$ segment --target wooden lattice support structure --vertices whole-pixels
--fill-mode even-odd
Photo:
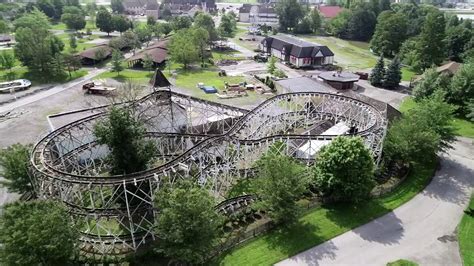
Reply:
[[[129,105],[137,117],[145,122],[148,131],[146,138],[155,141],[158,152],[154,166],[144,171],[128,175],[104,176],[109,167],[104,159],[108,153],[107,147],[97,143],[93,135],[93,126],[106,117],[108,109],[104,107],[89,116],[56,129],[37,143],[32,154],[31,169],[35,189],[39,197],[61,200],[69,207],[71,217],[81,231],[81,247],[84,254],[99,260],[105,257],[119,257],[136,251],[155,240],[153,225],[157,213],[153,205],[154,193],[165,183],[173,184],[180,179],[191,179],[208,189],[220,203],[216,208],[224,214],[251,203],[255,200],[251,195],[230,199],[226,198],[227,191],[240,179],[254,175],[254,162],[274,143],[281,142],[285,144],[279,152],[310,163],[315,159],[300,156],[301,147],[315,141],[329,141],[338,136],[320,134],[324,125],[334,125],[342,121],[353,129],[348,135],[362,137],[366,146],[370,148],[377,163],[380,159],[387,124],[386,113],[362,101],[339,95],[322,93],[295,93],[278,95],[267,100],[250,111],[207,101],[168,91],[157,91]]]

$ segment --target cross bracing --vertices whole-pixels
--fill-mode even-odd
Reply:
[[[344,96],[324,93],[295,93],[279,95],[269,99],[253,109],[248,110],[207,101],[168,91],[157,91],[135,102],[125,104],[127,108],[131,108],[135,116],[145,123],[147,130],[146,139],[153,141],[158,152],[147,170],[127,175],[109,175],[109,167],[105,159],[109,151],[107,147],[97,143],[93,134],[94,125],[107,117],[107,108],[53,131],[37,143],[33,151],[30,169],[35,189],[40,198],[54,198],[62,201],[69,207],[71,218],[81,229],[82,252],[96,258],[103,256],[116,256],[133,252],[155,240],[153,226],[155,218],[159,213],[153,205],[154,194],[165,184],[173,185],[180,180],[189,179],[206,188],[221,202],[216,208],[225,214],[246,206],[256,199],[251,195],[230,199],[226,197],[228,190],[241,178],[254,177],[255,163],[274,143],[284,143],[278,152],[312,164],[318,149],[339,135],[327,135],[335,126],[342,124],[349,130],[340,134],[361,137],[378,163],[382,150],[382,144],[387,125],[386,114],[365,102]]]

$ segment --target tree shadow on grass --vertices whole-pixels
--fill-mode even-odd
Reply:
[[[402,221],[389,209],[380,204],[380,202],[376,200],[370,200],[359,204],[341,203],[326,205],[325,207],[328,211],[326,215],[329,220],[330,220],[338,226],[347,230],[353,229],[353,232],[358,235],[363,239],[367,241],[380,243],[386,245],[390,245],[397,244],[404,235],[404,229]]]
[[[302,257],[298,256],[298,259],[303,259],[307,262],[316,262],[325,257],[329,257],[333,258],[335,255],[334,250],[336,249],[334,245],[328,244],[321,248],[313,251],[308,250],[309,249],[318,244],[323,243],[325,239],[321,236],[319,228],[315,225],[298,221],[298,222],[289,226],[277,229],[265,239],[268,244],[269,244],[270,248],[277,250],[289,257],[297,254],[308,249]]]

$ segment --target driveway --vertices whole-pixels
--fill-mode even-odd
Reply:
[[[384,265],[388,262],[397,260],[401,258],[411,260],[423,265],[462,265],[459,250],[456,234],[456,227],[460,221],[464,209],[468,203],[474,184],[474,147],[472,139],[460,138],[454,144],[454,149],[449,151],[449,154],[443,155],[441,161],[441,169],[437,171],[431,183],[420,193],[411,200],[393,211],[371,222],[339,236],[322,244],[281,262],[275,265],[283,266],[292,265]]]

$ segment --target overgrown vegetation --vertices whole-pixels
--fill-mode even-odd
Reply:
[[[474,255],[472,251],[474,248],[474,193],[471,197],[470,202],[465,211],[461,221],[458,227],[458,234],[460,250],[461,256],[463,261],[463,265],[474,265]]]
[[[22,194],[24,193],[31,192],[33,189],[30,178],[28,172],[28,167],[30,156],[31,145],[14,144],[4,150],[0,150],[0,175],[6,180],[1,182],[0,183],[1,185],[7,187],[9,192],[14,192]]]

